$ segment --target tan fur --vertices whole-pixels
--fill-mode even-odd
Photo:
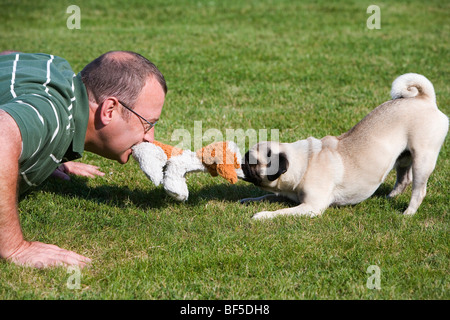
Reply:
[[[154,144],[161,148],[163,150],[167,157],[167,159],[169,159],[173,156],[175,156],[180,155],[183,151],[182,149],[171,146],[160,142],[155,140],[153,143]]]
[[[349,131],[337,137],[328,136],[321,139],[310,138],[292,143],[264,142],[257,145],[250,150],[246,158],[253,158],[258,160],[257,164],[251,164],[248,160],[242,165],[247,181],[256,181],[264,189],[298,202],[298,206],[271,212],[262,212],[255,214],[254,219],[271,218],[278,215],[306,215],[313,216],[321,214],[330,205],[343,205],[359,203],[372,195],[394,167],[397,171],[397,182],[389,196],[392,197],[402,193],[409,184],[413,183],[411,201],[404,214],[410,215],[415,213],[425,196],[427,180],[434,169],[440,149],[448,131],[448,118],[437,108],[433,86],[425,77],[415,74],[406,74],[396,79],[393,84],[392,95],[394,99],[383,104],[375,109]],[[289,164],[288,170],[273,181],[267,180],[268,162],[267,153],[258,150],[271,150],[271,154],[283,154]],[[263,200],[259,199],[243,199],[242,202]]]
[[[238,180],[237,174],[235,169],[240,169],[240,164],[235,153],[229,150],[226,142],[216,142],[205,147],[197,151],[196,154],[211,175],[215,176],[219,175],[226,179],[229,183],[235,184]],[[155,140],[153,143],[161,148],[169,159],[173,156],[180,155],[184,150],[165,144]]]
[[[226,142],[216,142],[205,147],[197,151],[197,157],[199,157],[212,176],[217,176],[218,174],[224,178],[231,183],[234,184],[238,181],[238,178],[235,169],[239,169],[240,165],[237,158],[235,153],[230,152],[228,148]]]

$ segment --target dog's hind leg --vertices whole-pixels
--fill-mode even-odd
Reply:
[[[413,182],[411,199],[408,207],[404,213],[404,215],[411,215],[415,214],[418,208],[422,202],[426,194],[427,184],[428,179],[435,167],[439,150],[437,152],[433,152],[429,150],[426,150],[420,154],[413,155],[412,173],[413,177]]]
[[[395,164],[395,168],[397,173],[397,178],[396,183],[393,189],[388,196],[388,198],[392,198],[404,192],[408,185],[410,185],[412,181],[412,161],[411,152],[407,151],[401,154],[398,158]]]
[[[410,131],[408,144],[412,157],[412,169],[413,179],[412,194],[409,206],[404,213],[406,215],[411,215],[415,213],[422,202],[426,194],[427,183],[428,179],[435,167],[439,153],[448,131],[449,121],[447,117],[438,110],[429,109],[427,114],[416,123],[417,128],[421,127],[421,122],[426,122],[430,123],[430,130],[425,132],[421,130]]]

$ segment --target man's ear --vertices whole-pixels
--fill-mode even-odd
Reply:
[[[97,110],[100,122],[105,126],[109,124],[112,120],[114,115],[114,111],[117,111],[116,107],[118,104],[118,100],[114,98],[106,98],[102,104],[98,106],[98,110]]]

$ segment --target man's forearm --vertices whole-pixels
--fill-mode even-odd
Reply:
[[[24,241],[19,219],[17,204],[17,194],[16,190],[13,191],[13,185],[6,185],[5,180],[3,180],[4,175],[0,173],[0,257],[5,259],[12,255],[16,251],[20,248]],[[17,190],[17,180],[15,184]]]
[[[24,242],[22,231],[20,225],[18,210],[18,178],[19,168],[18,161],[21,150],[21,139],[19,130],[13,119],[3,111],[0,110],[0,153],[1,157],[0,176],[0,258],[7,258],[13,254]]]

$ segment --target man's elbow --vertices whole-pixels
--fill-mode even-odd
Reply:
[[[14,53],[19,53],[20,51],[9,50],[5,50],[5,51],[0,52],[0,56],[2,55],[6,55]]]

